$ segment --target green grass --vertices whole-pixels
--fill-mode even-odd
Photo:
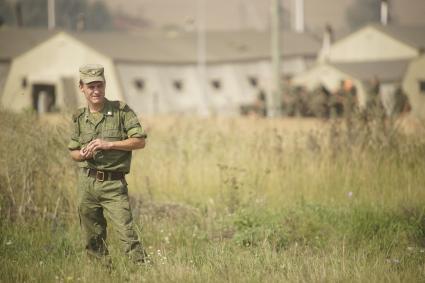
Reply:
[[[147,148],[134,154],[132,171],[128,179],[134,217],[138,232],[154,263],[150,266],[135,266],[122,255],[113,232],[109,233],[109,243],[113,265],[111,271],[101,263],[91,261],[85,256],[76,209],[76,171],[67,154],[66,145],[69,131],[67,122],[50,124],[31,115],[0,112],[0,175],[0,282],[223,282],[347,282],[419,282],[425,280],[425,182],[424,135],[404,136],[389,126],[385,129],[372,125],[368,132],[364,124],[357,123],[350,134],[340,125],[329,122],[317,122],[305,128],[306,121],[290,121],[242,119],[225,119],[165,118],[148,121],[149,138]]]

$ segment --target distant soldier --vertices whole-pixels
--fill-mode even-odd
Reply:
[[[292,84],[292,80],[290,76],[286,76],[284,79],[282,86],[282,100],[281,104],[282,114],[284,116],[294,116],[296,112],[297,96],[294,86]]]
[[[366,112],[366,118],[369,119],[384,119],[385,117],[385,111],[382,100],[380,88],[380,83],[379,78],[375,76],[375,77],[370,80],[366,86],[367,95]]]
[[[114,229],[117,233],[124,250],[135,262],[145,262],[145,253],[134,230],[132,216],[129,204],[128,191],[125,176],[130,170],[132,150],[144,148],[146,135],[140,124],[136,115],[125,103],[117,101],[110,101],[105,98],[105,87],[104,68],[99,65],[85,65],[80,68],[80,82],[79,86],[87,102],[87,106],[78,110],[73,116],[74,129],[68,146],[72,160],[77,161],[80,168],[78,185],[79,197],[78,209],[81,224],[85,233],[86,249],[88,254],[97,258],[103,258],[109,253],[106,245],[107,225],[106,217],[111,222]]]
[[[321,85],[316,88],[315,88],[311,94],[309,105],[310,112],[311,112],[313,116],[320,118],[328,118],[329,116],[329,98],[330,94],[328,90],[322,85]]]
[[[342,97],[343,95],[343,101],[344,108],[343,106],[344,112],[344,117],[349,119],[353,117],[354,112],[357,108],[357,90],[352,81],[348,79],[344,81],[343,86]]]
[[[402,86],[398,86],[395,91],[395,95],[396,101],[394,112],[398,114],[404,114],[410,112],[411,108],[411,106],[408,97],[403,91],[401,87]]]
[[[410,104],[408,98],[403,91],[400,85],[397,85],[391,92],[387,93],[387,97],[386,95],[387,101],[387,110],[388,116],[393,117],[401,113],[409,112],[410,108]]]
[[[306,116],[310,115],[308,106],[309,94],[309,93],[305,87],[301,86],[296,88],[295,88],[294,92],[295,102],[294,107],[296,116]]]
[[[265,91],[262,89],[260,89],[257,95],[257,96],[255,104],[256,112],[259,116],[266,117],[267,115],[267,97]]]

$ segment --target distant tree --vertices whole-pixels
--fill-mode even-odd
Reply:
[[[4,0],[0,0],[0,26],[3,25],[14,25],[15,23],[15,19],[13,7],[10,2],[11,1]]]
[[[112,17],[108,9],[104,4],[103,2],[97,1],[96,1],[89,7],[86,20],[85,19],[87,29],[94,30],[107,30],[112,28]]]
[[[47,0],[19,0],[14,2],[15,10],[19,8],[22,14],[22,25],[25,26],[43,27],[47,27]],[[16,15],[17,17],[20,15]]]
[[[379,22],[380,18],[380,0],[356,0],[348,7],[346,11],[346,15],[347,21],[350,27],[354,29],[371,22]]]
[[[85,0],[76,0],[72,1],[66,0],[56,0],[57,5],[56,12],[61,14],[57,16],[58,26],[73,30],[77,29],[90,30],[104,30],[111,29],[112,25],[112,19],[110,14],[107,8],[103,2],[97,1],[90,4]]]
[[[112,18],[106,6],[101,1],[90,2],[87,0],[55,0],[56,27],[73,30],[80,28],[88,30],[103,30],[112,28]],[[8,25],[16,25],[18,16],[16,12],[20,10],[22,18],[22,25],[28,27],[47,27],[47,0],[16,0],[14,1],[0,0],[0,20],[3,19],[4,23]]]
[[[57,26],[60,27],[71,30],[76,30],[79,26],[79,22],[83,19],[81,19],[83,14],[87,18],[88,5],[86,0],[75,0],[71,1],[63,0],[56,0],[56,18]],[[83,24],[82,29],[84,29],[87,27]]]
[[[292,17],[291,19],[291,14],[288,10],[281,6],[281,21],[280,25],[282,29],[286,30],[290,30],[292,29],[292,25],[291,21],[293,21]],[[292,16],[294,16],[293,14]]]

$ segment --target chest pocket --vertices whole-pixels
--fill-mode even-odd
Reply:
[[[122,140],[122,134],[120,130],[116,129],[104,129],[101,134],[101,136],[104,140],[111,141],[117,141]]]
[[[101,137],[105,139],[106,140],[112,141],[123,140],[127,138],[123,128],[122,120],[120,111],[116,111],[113,116],[107,116],[105,120],[105,123],[102,128]]]
[[[94,133],[84,133],[86,134],[81,134],[79,138],[79,140],[80,144],[84,146],[84,145],[88,144],[92,139],[93,141],[93,139],[95,135]]]

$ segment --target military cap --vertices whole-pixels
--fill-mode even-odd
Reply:
[[[86,64],[88,65],[84,65],[79,68],[80,78],[83,83],[87,84],[96,81],[100,81],[105,82],[104,74],[104,70],[103,66],[96,64]]]

